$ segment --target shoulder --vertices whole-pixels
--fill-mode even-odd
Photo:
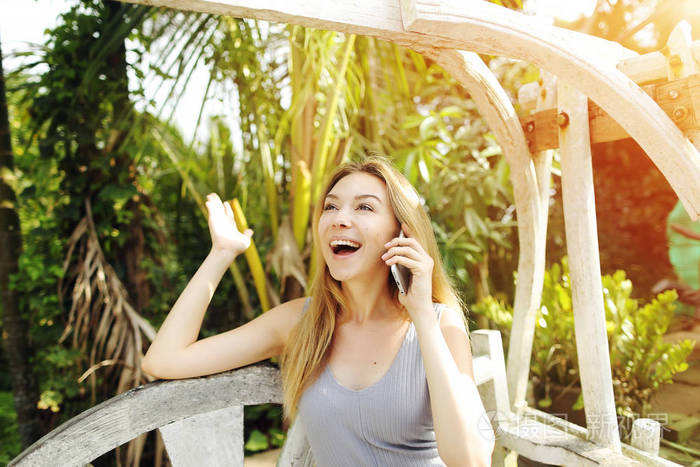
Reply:
[[[263,314],[268,322],[272,324],[285,343],[290,332],[299,321],[306,307],[307,297],[302,297],[285,302],[271,309]]]
[[[465,329],[466,327],[466,317],[462,310],[440,303],[433,303],[441,328],[444,328],[448,326],[456,326]]]
[[[470,345],[466,317],[462,310],[442,304],[434,304],[438,310],[438,314],[441,332],[456,364],[460,372],[473,378],[473,369]]]

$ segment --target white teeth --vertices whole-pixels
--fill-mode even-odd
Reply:
[[[333,247],[344,245],[356,248],[359,248],[361,245],[358,243],[352,241],[346,240],[334,240],[330,242],[330,246]]]

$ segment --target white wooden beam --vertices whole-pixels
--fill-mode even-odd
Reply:
[[[558,110],[568,115],[568,124],[561,128],[559,136],[561,156],[562,190],[567,247],[569,262],[578,364],[584,402],[587,427],[590,439],[617,452],[621,450],[615,406],[601,280],[596,217],[588,119],[588,102],[587,97],[571,87],[560,82],[558,86]]]
[[[668,57],[661,52],[657,51],[623,60],[617,64],[617,68],[631,79],[638,84],[643,84],[667,79],[668,75]],[[691,46],[691,53],[695,60],[700,62],[700,41],[694,41]]]

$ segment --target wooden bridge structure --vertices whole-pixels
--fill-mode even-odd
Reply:
[[[472,332],[475,376],[498,439],[493,465],[513,465],[516,453],[538,461],[562,465],[676,465],[658,456],[660,426],[652,420],[636,420],[630,446],[620,442],[614,399],[601,284],[590,143],[633,137],[669,182],[691,218],[697,221],[700,209],[700,44],[691,42],[690,27],[682,22],[675,28],[664,51],[640,55],[615,43],[541,23],[538,19],[480,0],[127,0],[134,3],[278,22],[375,37],[408,47],[436,61],[468,91],[501,146],[510,168],[518,219],[520,253],[513,322],[507,358],[503,354],[499,333],[486,330]],[[277,369],[258,365],[204,378],[152,383],[133,389],[87,411],[54,430],[18,456],[11,465],[81,465],[150,430],[159,429],[173,465],[243,465],[243,405],[282,401]],[[553,149],[560,150],[565,229],[570,266],[576,339],[587,425],[585,429],[526,406],[526,396],[536,312],[539,307],[545,267],[545,246]],[[520,106],[531,114],[521,119],[500,84],[478,54],[505,56],[530,62],[543,69],[543,79],[519,89]],[[311,465],[313,461],[300,426],[291,427],[279,465]]]

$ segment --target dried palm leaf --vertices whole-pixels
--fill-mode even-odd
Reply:
[[[88,368],[79,378],[78,384],[89,378],[92,403],[96,402],[97,383],[96,370],[104,369],[104,378],[116,380],[116,395],[153,379],[141,371],[141,361],[143,357],[143,336],[152,341],[155,337],[156,331],[130,304],[128,293],[112,266],[107,261],[102,251],[92,217],[90,203],[86,200],[86,216],[81,220],[69,239],[66,257],[63,264],[64,276],[59,283],[59,296],[62,304],[70,293],[71,305],[66,325],[58,343],[62,343],[72,334],[71,347],[80,350],[82,356],[89,355],[85,363]],[[146,437],[142,436],[130,442],[127,448],[125,461],[126,465],[139,465]],[[118,449],[117,462],[121,465],[121,457]],[[162,449],[156,452],[157,457],[162,455]]]
[[[289,217],[285,217],[281,224],[276,242],[267,257],[268,264],[271,264],[280,280],[281,288],[281,294],[284,294],[286,279],[293,276],[306,291],[307,286],[307,282],[303,258],[299,250],[297,241],[294,234]]]

